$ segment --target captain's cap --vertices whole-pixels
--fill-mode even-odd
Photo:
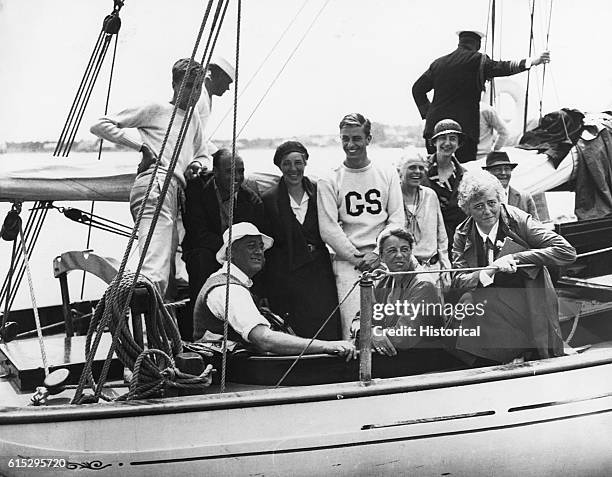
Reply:
[[[235,67],[228,61],[224,58],[219,56],[215,56],[217,57],[212,58],[209,64],[211,65],[215,65],[224,71],[234,83],[235,79]]]
[[[471,37],[480,40],[486,36],[485,33],[482,32],[478,30],[459,30],[455,32],[460,38],[463,36]]]

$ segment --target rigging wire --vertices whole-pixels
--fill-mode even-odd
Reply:
[[[120,33],[116,33],[110,71],[104,111],[105,116],[108,112],[113,76],[117,53],[118,37]],[[87,235],[86,244],[86,249],[90,249],[92,227],[92,223],[90,222]],[[80,296],[81,301],[83,298],[87,272],[83,271]],[[100,138],[97,161],[101,161],[102,149],[104,140]],[[95,207],[95,201],[91,202],[90,214],[92,217]]]
[[[545,50],[548,51],[549,47],[549,42],[551,26],[551,22],[553,9],[553,0],[550,0],[549,5],[548,24],[546,32],[546,37]],[[540,99],[539,104],[539,117],[542,118],[543,102],[544,89],[545,85],[545,80],[547,68],[546,62],[543,66],[542,79],[542,83]]]
[[[299,48],[328,4],[330,0],[326,0],[322,7],[319,10],[305,32],[296,45],[285,62],[264,93],[264,94],[258,102],[239,130],[237,137],[239,137],[242,132],[266,97]]]
[[[78,88],[58,140],[53,156],[60,156],[67,157],[69,154],[99,74],[112,38],[117,35],[121,26],[121,21],[119,13],[124,3],[123,0],[113,0],[113,11],[105,17],[102,27]]]
[[[305,0],[285,29],[281,34],[272,47],[251,76],[238,96],[239,100],[247,90],[269,59],[289,30],[293,25],[309,1]],[[209,138],[213,138],[215,134],[229,114],[234,110],[232,106],[227,109],[225,113],[218,123],[214,130],[210,133]]]
[[[229,309],[232,247],[232,232],[234,216],[235,188],[236,160],[236,153],[238,97],[240,45],[241,19],[241,13],[242,1],[238,0],[237,5],[236,53],[235,58],[235,69],[236,73],[235,78],[232,133],[232,154],[230,174],[230,198],[228,220],[228,242],[230,245],[227,249],[227,260],[228,268],[226,276],[226,287],[223,332],[222,355],[222,366],[220,384],[220,393],[224,393],[226,385],[227,363],[227,345],[229,330],[229,318],[228,320]]]
[[[523,133],[525,133],[527,127],[528,107],[529,89],[530,81],[530,77],[531,67],[527,72],[527,79],[525,95],[525,101],[523,123]],[[531,58],[534,39],[533,31],[534,29],[534,20],[535,4],[536,0],[531,0],[530,26],[530,31],[529,54],[529,58]]]
[[[494,59],[495,49],[495,38],[496,16],[496,0],[492,0],[491,7],[491,59]],[[490,83],[490,105],[494,107],[495,101],[495,83],[494,78],[491,78]]]

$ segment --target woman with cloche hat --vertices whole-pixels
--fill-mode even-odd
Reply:
[[[434,126],[434,133],[431,139],[436,149],[435,153],[429,156],[427,176],[423,181],[423,185],[429,187],[435,191],[438,197],[444,221],[449,244],[453,243],[454,232],[458,224],[465,220],[466,216],[457,203],[457,190],[465,171],[456,158],[455,153],[461,146],[463,134],[460,124],[451,119],[443,119]]]

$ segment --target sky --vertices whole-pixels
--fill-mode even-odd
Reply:
[[[450,52],[456,47],[458,29],[487,29],[488,0],[243,0],[240,42],[238,128],[242,130],[240,137],[296,137],[309,134],[335,134],[341,116],[357,110],[376,122],[399,125],[418,125],[421,121],[411,95],[411,85],[436,57]],[[0,0],[0,141],[57,140],[104,18],[112,9],[112,0]],[[585,111],[601,111],[612,107],[612,64],[607,46],[612,4],[609,0],[554,0],[548,44],[552,57],[542,85],[542,67],[536,68],[531,78],[530,99],[531,115],[537,115],[541,97],[544,113],[567,106]],[[125,0],[109,108],[111,112],[150,101],[165,101],[171,98],[170,66],[177,59],[191,54],[206,4],[204,0]],[[497,0],[496,58],[513,59],[529,56],[530,0]],[[90,140],[89,125],[104,112],[111,56],[110,50],[77,137]],[[213,100],[213,110],[207,130],[215,139],[229,139],[232,133],[232,115],[223,118],[233,104],[233,91]],[[235,59],[237,0],[232,0],[215,52]],[[551,0],[535,0],[534,53],[545,49]],[[511,86],[524,96],[526,73],[513,77]],[[285,35],[255,78],[254,74],[290,23]],[[515,110],[503,102],[504,116],[510,118]]]

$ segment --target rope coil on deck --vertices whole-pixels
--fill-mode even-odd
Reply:
[[[181,338],[175,319],[164,305],[163,300],[156,286],[148,279],[141,275],[136,279],[135,274],[126,272],[122,277],[118,277],[113,281],[96,307],[87,335],[85,346],[88,366],[84,367],[88,372],[82,387],[87,383],[99,388],[101,383],[95,384],[91,365],[95,356],[95,349],[92,345],[95,335],[103,333],[107,326],[113,337],[112,348],[123,365],[133,371],[129,392],[118,400],[140,399],[159,394],[163,390],[170,387],[179,388],[202,388],[210,385],[211,366],[207,368],[201,375],[197,376],[184,373],[177,369],[173,357],[183,350]],[[137,287],[146,289],[150,298],[145,319],[148,350],[137,343],[127,324],[129,317],[127,302],[131,296],[132,284],[135,280]],[[78,398],[74,403],[82,403],[86,401]],[[104,400],[109,398],[100,395]]]

